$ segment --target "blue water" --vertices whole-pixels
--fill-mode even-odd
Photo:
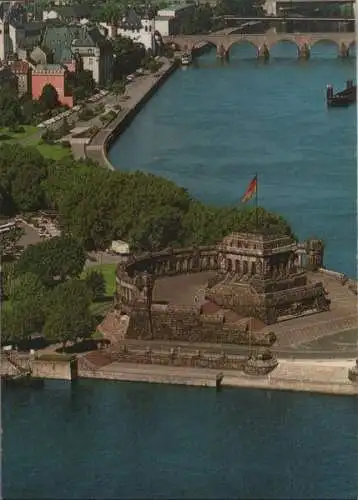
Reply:
[[[176,72],[146,106],[110,151],[110,159],[115,166],[125,170],[144,170],[166,177],[187,188],[195,196],[205,201],[220,204],[238,203],[251,177],[258,171],[259,177],[259,203],[266,208],[279,212],[287,218],[300,238],[318,236],[326,241],[325,265],[352,276],[356,275],[356,116],[356,107],[327,110],[325,103],[325,88],[330,82],[337,90],[344,87],[346,80],[355,78],[355,60],[351,58],[344,60],[337,58],[335,46],[317,44],[308,62],[297,62],[295,46],[288,44],[275,45],[270,64],[264,64],[254,59],[254,48],[246,46],[234,46],[229,64],[217,63],[214,51],[202,57],[196,67],[185,68]]]
[[[220,394],[211,389],[198,389],[181,387],[81,380],[72,386],[65,382],[46,382],[43,390],[20,389],[3,392],[3,491],[5,498],[30,499],[103,499],[176,498],[199,499],[242,498],[290,499],[355,498],[358,492],[357,450],[358,420],[358,397],[331,397],[306,394],[249,390],[224,390]]]
[[[205,389],[82,380],[74,384],[47,381],[43,389],[6,389],[2,396],[3,457],[2,484],[5,499],[85,499],[184,498],[193,499],[248,498],[283,499],[356,498],[358,493],[358,398],[249,390],[225,390],[220,393]],[[325,238],[327,245],[326,265],[354,275],[356,235],[355,218],[356,182],[355,145],[356,141],[355,108],[327,110],[325,106],[325,87],[328,82],[340,89],[355,74],[354,61],[337,61],[331,47],[317,47],[308,63],[295,61],[295,47],[275,46],[273,60],[267,65],[256,62],[250,49],[234,47],[229,65],[217,63],[212,53],[200,58],[198,66],[178,71],[146,106],[109,154],[114,164],[128,170],[140,169],[163,175],[188,188],[192,194],[206,201],[221,204],[238,202],[251,176],[258,171],[260,204],[286,215],[300,237],[315,235]]]

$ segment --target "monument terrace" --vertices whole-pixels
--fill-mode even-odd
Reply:
[[[221,58],[229,58],[231,48],[237,44],[248,43],[254,46],[258,57],[263,58],[268,58],[273,47],[280,42],[289,42],[295,44],[297,48],[297,57],[305,59],[309,58],[311,50],[315,44],[322,42],[330,42],[335,44],[337,48],[337,55],[344,57],[349,56],[349,51],[352,50],[356,40],[356,34],[352,32],[306,33],[278,33],[271,30],[263,34],[251,34],[241,33],[235,34],[217,33],[193,35],[182,35],[167,37],[165,41],[171,43],[181,50],[191,52],[205,43],[215,47],[217,52],[217,56]]]

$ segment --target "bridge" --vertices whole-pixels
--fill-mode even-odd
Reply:
[[[266,0],[264,7],[265,10],[268,15],[276,15],[278,10],[280,10],[280,7],[286,8],[288,7],[292,8],[294,4],[299,5],[310,3],[324,4],[331,3],[348,4],[353,6],[354,16],[356,13],[356,0]]]
[[[303,22],[309,21],[318,22],[356,22],[355,18],[341,17],[312,17],[290,16],[279,16],[245,17],[241,17],[226,15],[228,16],[214,16],[213,19],[218,19],[230,21],[230,20],[241,21],[274,22],[300,21]]]
[[[314,45],[320,42],[329,42],[334,43],[337,47],[338,55],[344,57],[348,56],[356,41],[356,37],[355,33],[339,33],[335,32],[325,33],[285,33],[279,34],[272,30],[262,34],[227,34],[217,33],[194,35],[180,35],[165,38],[165,41],[174,45],[181,50],[191,52],[204,44],[208,44],[216,47],[218,57],[223,58],[228,58],[232,47],[237,44],[248,43],[255,47],[258,57],[268,58],[273,47],[280,42],[290,42],[296,45],[298,57],[307,59]]]

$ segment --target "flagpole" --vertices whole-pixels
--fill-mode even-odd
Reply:
[[[255,212],[256,226],[257,231],[258,229],[258,174],[256,171],[256,187],[255,204]]]

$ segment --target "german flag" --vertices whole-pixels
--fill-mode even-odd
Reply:
[[[241,203],[245,203],[251,200],[253,197],[257,192],[257,175],[254,175],[256,176],[252,179],[245,192],[241,199]]]

